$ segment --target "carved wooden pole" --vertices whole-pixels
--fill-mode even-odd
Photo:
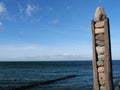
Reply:
[[[96,9],[95,16],[95,22],[93,19],[91,23],[92,29],[92,33],[93,49],[93,66],[94,82],[94,90],[113,90],[113,86],[112,69],[111,53],[110,36],[109,19],[107,18],[105,13],[103,9],[104,8],[99,7]]]

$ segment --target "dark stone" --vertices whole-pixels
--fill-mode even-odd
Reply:
[[[97,62],[97,66],[103,66],[104,65],[104,61],[102,60],[98,60]]]
[[[100,41],[104,41],[104,34],[99,34],[95,36],[95,39]]]

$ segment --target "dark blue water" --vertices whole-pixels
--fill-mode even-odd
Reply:
[[[30,86],[29,88],[25,88],[25,90],[93,90],[93,79],[92,62],[90,61],[54,61],[48,62],[48,61],[46,62],[0,62],[0,90],[11,90],[20,87]],[[114,80],[120,78],[120,61],[113,61],[113,74]],[[75,77],[67,79],[61,80],[57,80],[56,79],[68,76],[70,75],[76,75]],[[41,85],[41,82],[46,82],[51,80],[55,80],[57,81],[50,83],[42,83]],[[38,83],[40,84],[35,85],[33,84]]]

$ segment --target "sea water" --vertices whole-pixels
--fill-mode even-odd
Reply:
[[[93,90],[93,74],[92,61],[35,61],[27,62],[29,61],[24,61],[22,62],[0,62],[0,90],[13,90],[17,88],[19,88],[19,90],[22,90],[24,86],[25,88],[23,89],[28,90]],[[113,79],[115,80],[119,78],[120,78],[120,61],[117,61],[113,60]],[[59,80],[59,78],[65,77],[71,75],[75,75],[76,76],[71,78]],[[41,83],[43,82],[48,82],[46,83]]]

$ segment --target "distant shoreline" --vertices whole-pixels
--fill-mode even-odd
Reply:
[[[39,60],[32,61],[24,60],[26,61],[20,60],[22,61],[18,60],[14,61],[9,61],[5,60],[7,61],[0,61],[1,62],[86,62],[84,61],[92,62],[92,60],[45,60],[37,61]],[[120,61],[120,60],[111,60],[114,61]]]

